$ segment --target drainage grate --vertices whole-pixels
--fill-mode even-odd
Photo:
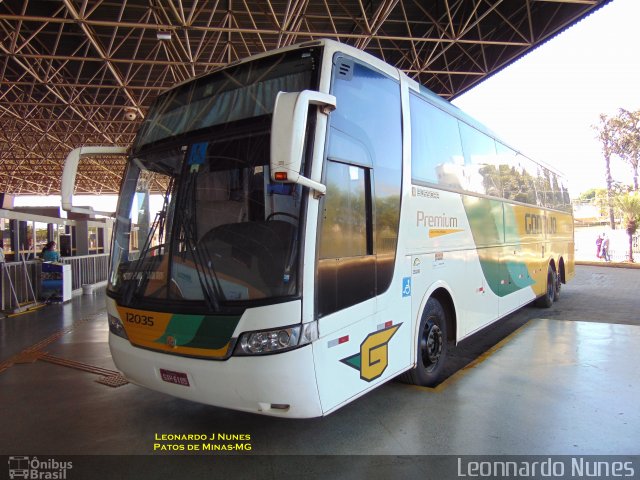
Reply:
[[[118,373],[118,374],[108,376],[104,376],[96,380],[96,382],[115,388],[125,385],[129,383],[124,376]]]
[[[119,372],[88,364],[76,361],[53,356],[53,355],[44,354],[38,359],[51,363],[99,375],[102,377],[95,382],[97,382],[114,388],[127,384],[128,382]]]
[[[35,344],[0,364],[0,373],[1,373],[16,364],[22,364],[33,363],[39,360],[99,375],[102,376],[96,382],[115,388],[129,383],[119,372],[72,360],[62,358],[50,355],[46,352],[41,351],[42,348],[56,341],[71,331],[77,326],[101,315],[99,314],[91,317],[75,321],[71,326],[67,327]]]
[[[40,360],[59,365],[100,375],[107,376],[118,374],[119,372],[72,360],[62,358],[53,356],[54,355],[45,354],[40,357]]]

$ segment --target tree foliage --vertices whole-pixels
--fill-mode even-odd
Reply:
[[[607,189],[609,215],[609,219],[611,230],[615,229],[615,220],[613,200],[614,196],[612,190],[613,178],[611,174],[611,158],[614,152],[615,136],[615,125],[612,119],[603,114],[599,116],[600,123],[593,126],[597,133],[597,138],[601,141],[605,164],[605,173]]]
[[[605,215],[607,213],[608,201],[608,192],[606,188],[591,188],[581,193],[576,199],[576,203],[588,203],[598,207],[601,215]],[[611,190],[612,194],[615,216],[616,219],[620,218],[621,212],[616,206],[617,204],[617,198],[633,192],[633,187],[630,185],[626,185],[619,182],[613,182]]]
[[[640,110],[632,111],[620,108],[616,114],[612,116],[601,114],[599,118],[599,124],[593,126],[602,145],[602,149],[605,162],[605,170],[610,224],[611,228],[615,229],[614,206],[614,199],[616,195],[613,189],[613,179],[611,173],[611,158],[615,155],[630,165],[633,173],[633,190],[638,192],[638,171],[640,160]]]
[[[613,138],[612,149],[613,153],[625,161],[631,166],[633,174],[633,182],[634,190],[638,192],[638,170],[640,159],[640,110],[636,111],[630,111],[620,108],[616,116],[611,118],[611,125],[613,129]]]

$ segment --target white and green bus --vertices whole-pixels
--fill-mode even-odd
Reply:
[[[533,300],[548,307],[574,273],[572,218],[565,180],[551,168],[532,161],[496,138],[491,132],[390,65],[359,50],[330,40],[308,42],[252,57],[177,86],[160,96],[151,108],[130,151],[117,214],[108,287],[109,344],[116,366],[134,383],[175,396],[220,407],[284,417],[324,416],[398,375],[417,385],[432,386],[441,381],[449,347]]]

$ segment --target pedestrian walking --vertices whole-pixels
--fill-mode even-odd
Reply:
[[[597,258],[601,258],[601,248],[603,240],[602,235],[598,235],[598,236],[596,240],[596,249],[597,247],[596,256]]]
[[[603,238],[601,246],[601,258],[608,262],[610,261],[609,248],[609,237],[604,233]]]

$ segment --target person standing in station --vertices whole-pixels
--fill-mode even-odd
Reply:
[[[43,261],[48,262],[60,262],[61,258],[59,252],[57,252],[56,247],[57,246],[55,241],[49,241],[45,246],[42,251],[42,255]]]

